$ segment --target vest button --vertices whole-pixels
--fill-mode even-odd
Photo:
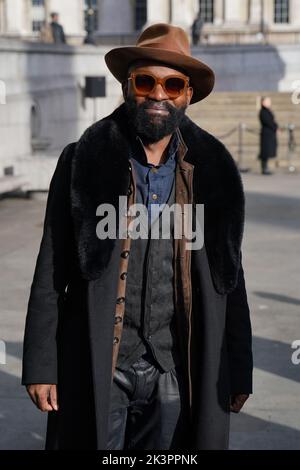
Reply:
[[[121,304],[125,302],[125,297],[118,297],[116,302],[117,304]]]
[[[125,280],[127,276],[127,272],[123,272],[120,276],[121,279],[124,280]]]
[[[115,324],[117,324],[121,322],[122,322],[122,317],[117,315],[116,317],[115,315]]]
[[[119,338],[118,337],[114,337],[113,342],[114,345],[118,343],[119,343]]]
[[[126,250],[121,253],[121,257],[126,258],[124,259],[128,258],[129,254],[129,252],[130,251]]]

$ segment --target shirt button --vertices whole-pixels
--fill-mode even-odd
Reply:
[[[126,250],[121,253],[121,257],[126,258],[124,259],[128,258],[129,254],[129,252],[130,251]]]
[[[157,173],[158,169],[159,168],[153,167],[151,169],[152,174],[153,173]]]
[[[157,194],[153,194],[152,197],[153,200],[157,200],[158,196]]]
[[[113,342],[113,343],[115,346],[118,342],[119,344],[119,338],[118,337],[114,337]]]
[[[121,322],[122,322],[122,317],[120,316],[115,316],[115,324],[117,324]]]
[[[128,196],[132,194],[132,190],[129,186],[127,193]]]

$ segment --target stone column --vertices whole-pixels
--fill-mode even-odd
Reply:
[[[261,21],[261,0],[251,0],[250,5],[250,16],[249,20],[250,24],[255,24],[259,25]]]
[[[214,24],[217,25],[221,25],[224,21],[224,8],[225,4],[224,0],[215,0],[214,5]]]
[[[300,26],[300,5],[299,0],[290,0],[290,22],[292,26]]]
[[[264,0],[264,22],[266,26],[272,25],[274,22],[274,1],[272,0]]]
[[[174,6],[173,8],[174,0],[147,0],[147,26],[155,23],[162,22],[169,23],[171,11],[174,12]],[[172,6],[171,4],[172,1]]]
[[[31,2],[27,0],[6,0],[5,6],[4,10],[6,11],[6,33],[13,35],[19,36],[23,36],[31,33]]]
[[[199,10],[199,4],[198,0],[173,0],[173,14],[172,23],[176,25],[180,26],[188,32],[190,32],[192,24]]]

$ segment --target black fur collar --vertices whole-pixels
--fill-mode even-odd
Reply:
[[[88,128],[77,143],[72,164],[71,189],[71,203],[80,268],[84,278],[89,280],[97,279],[108,264],[116,240],[99,240],[96,236],[96,226],[99,219],[96,215],[96,209],[99,204],[106,202],[117,206],[119,195],[126,195],[130,180],[130,175],[128,170],[130,145],[124,103],[110,115]],[[205,203],[205,244],[213,280],[218,293],[229,293],[236,285],[240,260],[240,253],[244,224],[244,194],[240,175],[233,159],[222,143],[194,123],[186,115],[179,129],[188,148],[184,159],[194,165],[194,203]]]

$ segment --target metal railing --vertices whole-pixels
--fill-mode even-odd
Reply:
[[[225,139],[229,137],[235,133],[237,133],[237,145],[238,149],[237,154],[237,161],[238,167],[241,172],[249,171],[249,168],[245,168],[243,164],[244,162],[244,147],[245,149],[244,138],[245,132],[247,132],[259,136],[261,131],[258,129],[252,128],[245,123],[242,122],[225,133],[221,135],[217,135],[216,137],[221,140]],[[297,146],[295,138],[295,132],[296,126],[292,123],[288,123],[287,125],[278,127],[280,130],[288,133],[287,147],[286,158],[287,163],[289,172],[294,172],[296,169],[292,162]]]

